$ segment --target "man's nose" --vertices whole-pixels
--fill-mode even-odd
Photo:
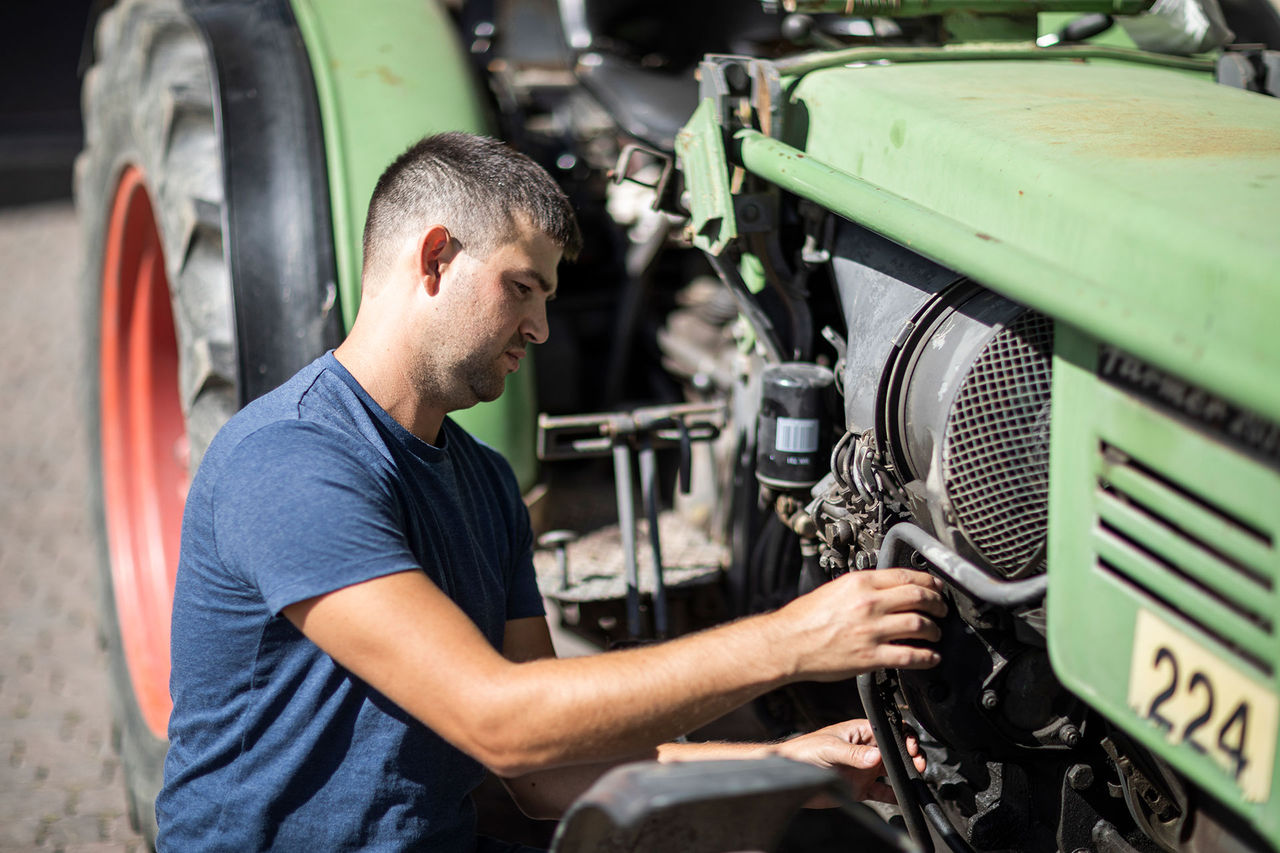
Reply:
[[[522,333],[526,341],[536,344],[544,343],[548,339],[549,331],[546,313],[546,301],[538,300],[537,306],[531,310],[522,326]]]

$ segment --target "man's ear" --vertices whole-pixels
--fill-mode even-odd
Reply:
[[[417,247],[418,273],[429,295],[434,296],[439,290],[440,276],[454,255],[451,236],[446,228],[440,225],[433,225],[421,233]]]

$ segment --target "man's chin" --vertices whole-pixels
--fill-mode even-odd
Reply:
[[[487,383],[482,386],[472,385],[471,389],[477,403],[484,403],[491,402],[499,398],[505,389],[505,377],[494,383]]]

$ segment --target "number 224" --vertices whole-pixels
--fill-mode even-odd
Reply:
[[[1244,753],[1247,731],[1249,705],[1241,701],[1218,730],[1216,746],[1233,762],[1234,777],[1238,780],[1247,763]],[[1215,697],[1213,683],[1208,675],[1196,669],[1186,683],[1185,693],[1201,696],[1204,701],[1200,713],[1184,725],[1179,738],[1201,754],[1207,753],[1207,747],[1197,739],[1197,733],[1213,716]],[[1168,683],[1160,693],[1155,696],[1146,712],[1146,717],[1166,732],[1174,731],[1175,723],[1160,713],[1161,706],[1174,696],[1181,684],[1179,663],[1173,651],[1165,645],[1156,649],[1152,667],[1158,669],[1166,664],[1171,674]]]

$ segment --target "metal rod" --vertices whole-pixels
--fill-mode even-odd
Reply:
[[[948,12],[961,11],[977,14],[992,14],[1054,12],[1106,12],[1118,14],[1135,14],[1152,6],[1151,0],[939,0],[893,0],[889,4],[882,0],[792,0],[788,7],[798,12],[839,14],[847,16],[878,15],[896,18],[944,14]]]
[[[881,545],[877,560],[877,570],[894,566],[896,548],[899,543],[907,544],[919,552],[938,573],[975,598],[990,604],[1010,607],[1032,603],[1044,597],[1048,584],[1047,574],[1018,581],[1001,581],[994,578],[944,545],[938,540],[914,524],[903,522],[890,528]]]
[[[645,440],[641,443],[638,453],[642,496],[647,518],[654,573],[653,606],[655,634],[660,640],[668,635],[668,613],[663,564],[658,520],[659,516],[655,451],[650,441]]]
[[[639,639],[642,635],[635,528],[636,521],[633,495],[630,445],[625,440],[614,443],[612,450],[619,519],[625,567],[627,627],[631,639]]]
[[[1021,46],[960,45],[926,48],[869,46],[855,47],[837,51],[812,53],[775,61],[774,65],[782,75],[799,76],[812,71],[854,63],[887,61],[898,63],[982,60],[1066,60],[1097,59],[1120,60],[1151,65],[1212,72],[1214,60],[1150,53],[1134,49],[1100,45],[1037,47],[1031,42]]]

